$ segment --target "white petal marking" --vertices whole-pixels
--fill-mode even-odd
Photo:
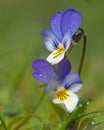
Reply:
[[[46,30],[44,32],[43,30],[43,35],[45,38],[44,42],[46,47],[48,51],[52,52],[57,49],[57,48],[59,41],[53,33],[52,31]]]
[[[62,102],[58,99],[57,98],[52,100],[54,104],[62,104]]]
[[[73,85],[69,88],[70,90],[71,91],[75,93],[76,93],[83,87],[83,83],[78,83]]]
[[[48,51],[53,52],[56,48],[54,46],[54,41],[50,40],[52,39],[46,38],[45,39],[45,45]]]
[[[75,109],[78,103],[79,99],[77,95],[71,91],[70,92],[70,98],[69,99],[64,101],[63,103],[65,107],[67,112],[72,113],[74,109]]]
[[[62,49],[58,49],[54,51],[47,57],[47,61],[51,63],[53,65],[59,63],[64,57],[65,53],[65,49],[61,50]]]

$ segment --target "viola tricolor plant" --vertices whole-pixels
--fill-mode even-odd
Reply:
[[[47,49],[47,50],[51,52],[51,54],[45,59],[38,59],[34,61],[33,60],[32,66],[35,71],[34,73],[33,71],[33,77],[39,81],[45,83],[45,90],[46,94],[50,97],[50,99],[55,106],[54,107],[61,118],[63,119],[60,126],[56,129],[62,130],[66,130],[66,128],[72,129],[74,130],[76,129],[75,125],[78,124],[78,120],[76,124],[76,119],[77,120],[83,117],[84,117],[85,120],[81,120],[83,121],[79,123],[78,128],[77,126],[78,130],[83,130],[81,129],[87,128],[90,130],[88,124],[89,123],[93,122],[93,120],[92,116],[88,118],[87,116],[93,113],[86,113],[86,109],[88,104],[89,104],[89,101],[81,100],[78,95],[79,90],[83,87],[83,83],[80,77],[80,75],[84,59],[85,52],[86,46],[86,36],[83,29],[80,27],[82,22],[82,16],[80,12],[74,9],[69,9],[64,12],[59,12],[54,16],[53,17],[51,21],[51,29],[45,30],[42,31],[42,35],[44,38],[44,42]],[[81,38],[82,36],[83,38],[83,44],[84,42],[83,48],[82,55],[79,67],[78,72],[73,72],[71,68],[71,64],[69,60],[68,59],[67,53],[76,45]],[[83,124],[87,124],[88,126],[88,127],[84,126]],[[65,113],[63,117],[62,118],[63,112],[64,111]],[[70,124],[73,123],[71,124],[75,123],[74,127],[73,129],[73,125]],[[61,112],[60,114],[60,110],[61,108]],[[57,110],[56,108],[57,105]]]
[[[82,21],[82,17],[79,11],[78,11],[74,9],[68,9],[63,13],[59,12],[52,18],[51,23],[51,30],[44,30],[41,34],[45,37],[45,41],[44,42],[47,49],[52,52],[48,57],[47,60],[45,60],[39,59],[33,62],[32,67],[34,68],[35,72],[33,73],[33,77],[34,77],[38,80],[47,84],[46,91],[50,96],[50,94],[48,93],[54,93],[51,95],[52,97],[52,99],[53,103],[57,104],[61,104],[65,107],[66,111],[70,113],[74,110],[78,103],[79,98],[78,97],[76,93],[82,88],[83,84],[78,73],[74,72],[71,72],[71,66],[70,62],[67,58],[65,54],[71,46],[72,44],[72,36],[76,33],[80,26]],[[54,69],[54,64],[57,64],[58,73],[57,75]]]

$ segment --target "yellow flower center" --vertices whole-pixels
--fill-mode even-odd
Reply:
[[[70,96],[69,91],[62,87],[60,87],[56,92],[56,99],[57,97],[60,101],[64,101],[67,100]]]
[[[64,48],[62,44],[60,44],[58,48],[56,53],[55,54],[54,58],[58,57],[59,56],[63,53],[64,53],[66,49]]]

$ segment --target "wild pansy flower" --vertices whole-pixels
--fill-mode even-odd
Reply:
[[[46,47],[48,51],[53,52],[47,57],[47,61],[51,63],[52,64],[56,64],[60,62],[64,57],[67,50],[71,47],[72,37],[77,31],[78,30],[80,26],[82,21],[82,17],[79,11],[78,11],[74,9],[69,9],[64,12],[59,12],[52,18],[51,23],[51,30],[44,30],[42,33],[42,34],[45,38],[45,41],[44,42]]]
[[[48,61],[40,59],[39,59],[35,61],[34,61],[32,65],[32,66],[35,70],[34,74],[33,72],[33,77],[34,77],[38,80],[47,84],[46,91],[51,97],[53,102],[53,103],[58,104],[62,104],[65,108],[67,112],[71,113],[76,107],[78,103],[79,99],[77,94],[76,93],[82,88],[83,84],[78,73],[74,72],[70,72],[71,70],[71,66],[70,62],[66,59],[63,59],[57,66],[58,72],[56,73],[53,67]]]

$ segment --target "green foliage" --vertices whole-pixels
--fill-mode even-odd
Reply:
[[[35,130],[62,130],[70,128],[81,130],[104,130],[104,112],[94,110],[104,110],[104,82],[103,78],[104,68],[104,62],[103,58],[104,54],[103,48],[104,48],[103,40],[104,28],[103,30],[104,18],[101,12],[104,12],[104,1],[100,1],[78,0],[75,1],[67,0],[62,1],[58,0],[51,0],[53,1],[45,0],[41,1],[29,0],[31,1],[23,0],[14,1],[12,0],[6,1],[1,0],[0,3],[0,130]],[[72,7],[81,11],[83,16],[83,22],[82,26],[87,33],[87,51],[84,66],[82,72],[82,78],[85,85],[80,95],[86,99],[90,97],[94,99],[88,106],[88,101],[81,101],[76,109],[72,114],[68,114],[59,106],[50,103],[50,101],[42,96],[43,88],[40,88],[39,82],[32,78],[32,73],[33,71],[31,65],[33,61],[38,58],[46,58],[48,53],[45,49],[43,44],[43,40],[41,34],[42,30],[49,27],[49,22],[52,16],[58,11],[62,11]],[[76,49],[72,51],[73,55],[69,55],[73,65],[73,70],[77,70],[76,64],[78,65],[81,49],[81,45],[80,44],[74,48]],[[51,107],[46,111],[46,107],[48,103]]]

